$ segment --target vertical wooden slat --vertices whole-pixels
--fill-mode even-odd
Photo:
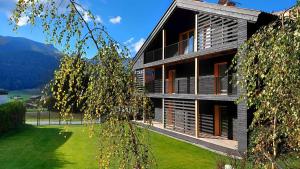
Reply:
[[[164,28],[162,31],[162,60],[166,59],[165,58],[165,52],[166,38],[166,32]]]
[[[162,94],[165,94],[165,66],[163,63],[162,68]]]
[[[165,117],[165,100],[163,97],[162,102],[162,119],[163,127],[166,128]]]
[[[194,37],[194,52],[197,52],[198,50],[198,14],[195,14],[195,22]]]
[[[220,114],[220,109],[219,105],[215,105],[214,108],[214,134],[215,136],[219,136],[221,135],[220,120],[221,119]]]
[[[174,93],[174,86],[175,74],[176,70],[169,70],[168,73],[168,86],[167,93],[171,94]]]
[[[199,106],[199,100],[195,100],[195,137],[197,137],[198,139],[200,132],[200,125],[199,124],[200,120],[199,117],[200,119]]]

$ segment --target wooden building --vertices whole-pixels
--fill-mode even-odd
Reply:
[[[214,138],[209,140],[210,148],[215,150],[214,141],[223,140],[235,141],[236,145],[236,150],[240,152],[245,152],[247,148],[247,129],[251,120],[251,115],[248,111],[245,103],[235,104],[235,102],[243,91],[239,86],[233,85],[234,81],[241,77],[236,77],[235,72],[228,71],[233,58],[241,44],[251,37],[260,27],[267,24],[275,18],[275,16],[259,11],[239,8],[231,5],[217,4],[213,4],[192,0],[175,0],[171,5],[154,29],[144,44],[134,58],[135,63],[134,68],[138,84],[141,89],[145,89],[147,96],[151,98],[154,104],[153,113],[154,120],[163,126],[161,131],[173,132],[180,135],[194,139],[209,138]],[[218,146],[223,146],[221,141]]]

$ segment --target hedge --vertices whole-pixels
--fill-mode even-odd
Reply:
[[[11,102],[1,105],[0,106],[0,134],[1,134],[8,131],[12,129],[15,129],[20,127],[24,124],[25,120],[26,107],[24,106],[23,102],[17,101],[13,102]]]

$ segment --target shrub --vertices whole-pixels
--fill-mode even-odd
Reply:
[[[16,102],[10,102],[6,104],[0,105],[0,134],[1,134],[8,131],[12,129],[15,129],[20,127],[24,124],[25,120],[25,117],[26,109],[23,103],[19,101],[14,101]]]

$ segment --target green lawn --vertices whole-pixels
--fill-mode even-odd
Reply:
[[[68,132],[61,135],[58,133],[62,131],[62,127],[38,127],[38,128],[29,126],[17,132],[11,133],[0,137],[0,168],[7,169],[97,169],[97,163],[96,155],[97,151],[97,138],[89,138],[85,128],[81,126],[73,126],[68,128]],[[214,169],[216,165],[216,160],[221,156],[211,152],[189,144],[155,133],[151,132],[150,136],[151,146],[159,168],[166,169],[194,169],[198,168],[205,169]]]

